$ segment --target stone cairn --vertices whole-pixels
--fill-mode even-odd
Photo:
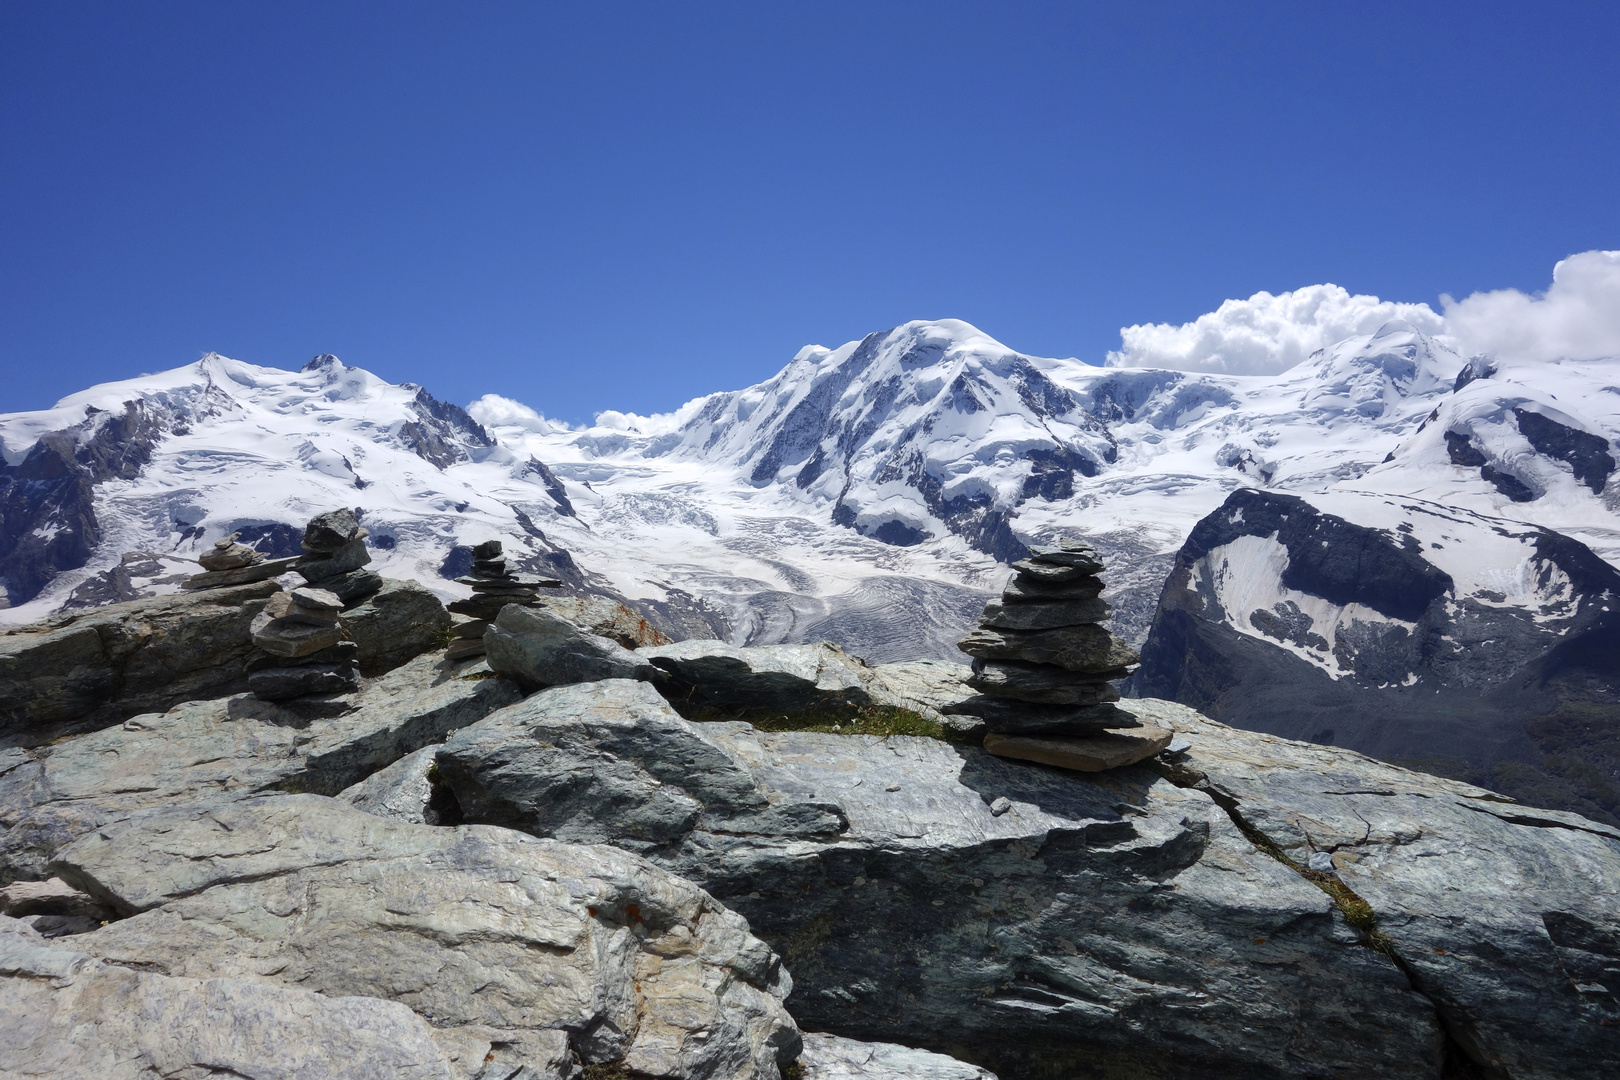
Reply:
[[[375,593],[383,585],[381,576],[363,568],[371,559],[364,542],[367,535],[351,510],[342,509],[320,514],[308,523],[301,545],[308,554],[286,562],[309,584],[273,595],[251,625],[253,641],[263,653],[248,661],[249,690],[262,700],[281,701],[313,694],[341,693],[359,688],[358,646],[347,638],[339,620],[341,610]]]
[[[294,565],[296,558],[269,560],[261,553],[237,541],[240,533],[235,533],[216,542],[211,550],[197,559],[204,572],[190,577],[182,583],[182,588],[193,591],[247,584],[279,576]]]
[[[512,573],[508,568],[501,541],[491,540],[472,548],[473,561],[470,576],[454,579],[473,588],[472,597],[451,602],[447,607],[452,614],[468,617],[454,625],[452,640],[446,652],[447,660],[461,660],[484,655],[483,635],[502,608],[509,604],[530,607],[538,606],[538,589],[560,587],[562,581]]]
[[[991,753],[1086,771],[1099,771],[1134,763],[1166,749],[1174,733],[1155,727],[1144,727],[1133,715],[1110,704],[1121,697],[1111,682],[1129,675],[1139,658],[1134,650],[1099,624],[1110,615],[1110,607],[1101,599],[1103,563],[1092,546],[1066,538],[1049,546],[1031,548],[1027,559],[1012,564],[1015,572],[1000,600],[986,604],[979,627],[958,643],[961,650],[974,658],[968,684],[979,693],[945,710],[982,719],[987,730],[984,746]]]

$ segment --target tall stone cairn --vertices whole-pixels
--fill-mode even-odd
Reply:
[[[447,659],[460,660],[484,655],[483,635],[503,607],[513,603],[523,607],[538,607],[538,589],[561,587],[562,581],[512,573],[508,568],[501,541],[491,539],[473,548],[471,574],[454,580],[473,588],[472,597],[451,602],[447,607],[452,614],[469,617],[456,623],[452,631],[453,638],[446,652]]]
[[[345,606],[350,606],[377,592],[384,582],[380,574],[363,568],[371,561],[365,539],[370,533],[359,524],[353,511],[345,508],[316,515],[306,527],[300,546],[307,553],[292,564],[292,568],[312,586],[336,595]]]
[[[263,700],[283,701],[315,694],[343,693],[359,688],[358,646],[346,638],[338,619],[342,603],[336,594],[323,590],[304,587],[272,594],[262,613],[251,624],[252,639],[261,652],[247,661],[249,691]]]
[[[974,658],[974,673],[966,683],[979,693],[945,710],[980,718],[989,732],[984,745],[992,754],[1018,748],[1017,743],[1059,743],[1076,738],[1092,740],[1141,725],[1134,716],[1112,705],[1120,693],[1110,683],[1131,673],[1139,658],[1135,650],[1100,625],[1111,613],[1101,596],[1103,561],[1086,542],[1063,539],[1046,547],[1031,547],[1028,558],[1012,564],[1015,572],[1000,600],[987,603],[977,628],[956,646]]]

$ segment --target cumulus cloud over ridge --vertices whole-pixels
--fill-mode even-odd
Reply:
[[[1442,296],[1447,327],[1465,351],[1489,353],[1516,359],[1543,360],[1560,359],[1584,360],[1620,356],[1620,251],[1590,251],[1570,256],[1555,265],[1552,285],[1543,293],[1528,295],[1514,288],[1475,293],[1460,301]]]
[[[1443,315],[1426,304],[1386,301],[1371,295],[1354,295],[1334,284],[1315,285],[1275,295],[1262,291],[1245,300],[1228,300],[1216,310],[1185,324],[1146,324],[1121,328],[1122,348],[1107,354],[1106,364],[1115,367],[1154,367],[1248,375],[1275,374],[1294,366],[1316,350],[1349,337],[1374,333],[1385,322],[1400,319],[1427,334],[1449,336],[1465,354],[1484,353],[1524,359],[1589,359],[1620,355],[1620,251],[1589,251],[1564,259],[1555,266],[1552,286],[1534,296],[1514,289],[1475,293],[1460,301],[1442,296]]]
[[[1426,334],[1443,333],[1445,320],[1425,303],[1412,304],[1384,301],[1372,295],[1353,295],[1338,285],[1321,284],[1273,295],[1262,291],[1245,300],[1230,300],[1190,323],[1134,325],[1122,329],[1123,349],[1108,353],[1107,364],[1114,367],[1156,367],[1246,375],[1273,374],[1289,369],[1318,349],[1352,336],[1373,333],[1387,321],[1404,320]]]

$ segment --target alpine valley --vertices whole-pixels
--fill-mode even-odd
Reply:
[[[1349,748],[1620,826],[1620,493],[1613,440],[1620,436],[1620,360],[1526,364],[1463,354],[1399,321],[1332,345],[1279,376],[1242,377],[1096,365],[1021,355],[961,321],[911,322],[836,348],[807,347],[769,380],[648,418],[609,413],[578,429],[496,396],[459,408],[414,385],[392,385],[325,354],[295,372],[210,355],[186,367],[84,390],[43,411],[0,415],[0,566],[7,623],[178,590],[196,556],[230,534],[270,556],[296,555],[302,522],[336,505],[356,508],[381,573],[419,581],[444,598],[462,597],[473,545],[501,538],[511,566],[627,603],[672,637],[720,637],[740,646],[829,640],[872,662],[947,658],[1029,545],[1068,535],[1087,538],[1107,559],[1114,628],[1143,653],[1126,693],[1175,700],[1235,727]]]

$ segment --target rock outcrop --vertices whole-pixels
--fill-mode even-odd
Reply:
[[[86,833],[137,810],[206,797],[246,797],[273,789],[335,794],[412,752],[441,741],[454,729],[463,728],[522,697],[515,684],[491,675],[481,664],[453,665],[427,654],[347,695],[340,695],[308,708],[297,702],[280,705],[245,695],[185,703],[165,713],[135,716],[123,724],[67,740],[34,754],[14,751],[0,763],[0,880],[42,878],[54,853]]]
[[[640,654],[625,649],[616,642],[592,633],[543,608],[506,604],[481,638],[492,670],[512,678],[529,689],[617,678],[660,679],[662,673]]]
[[[640,853],[734,906],[785,959],[795,976],[794,1015],[809,1028],[947,1051],[1014,1076],[1436,1077],[1455,1067],[1510,1077],[1602,1078],[1620,1062],[1607,975],[1619,956],[1620,834],[1571,816],[1522,809],[1482,790],[1383,765],[1344,751],[1309,747],[1227,729],[1170,702],[1119,702],[1142,725],[1188,733],[1163,762],[1085,775],[1000,759],[974,747],[931,739],[759,731],[744,722],[687,723],[642,683],[617,681],[547,690],[459,732],[438,752],[438,774],[469,821],[486,820],[539,834],[605,841]],[[1336,871],[1312,870],[1308,853],[1327,853]],[[1536,1040],[1534,1030],[1551,1022],[1559,1035]]]
[[[381,674],[441,645],[452,620],[445,607],[433,593],[414,581],[382,578],[380,588],[360,602],[347,607],[339,614],[339,622],[348,638],[357,645],[361,673],[369,677]]]
[[[484,827],[438,829],[387,821],[326,798],[304,795],[172,806],[142,812],[84,838],[59,856],[60,873],[131,916],[71,940],[79,959],[65,976],[96,958],[100,973],[127,980],[139,972],[180,980],[230,980],[321,995],[335,1003],[357,999],[394,1020],[390,1029],[430,1037],[408,1044],[415,1060],[431,1047],[503,1045],[509,1053],[507,1077],[526,1064],[537,1076],[564,1076],[570,1048],[585,1063],[615,1062],[641,1076],[724,1080],[773,1080],[799,1054],[801,1037],[781,1002],[792,986],[778,959],[736,916],[697,888],[621,851],[546,842]],[[131,1038],[114,1017],[104,1019],[114,1046]],[[200,1016],[182,1031],[194,1038],[210,1025]],[[51,1012],[72,1012],[71,1004],[51,1005]]]
[[[256,651],[250,639],[250,624],[280,586],[272,580],[247,585],[145,599],[55,616],[43,622],[0,633],[0,745],[38,745],[70,732],[114,723],[139,713],[167,708],[174,703],[246,689],[247,663]]]

